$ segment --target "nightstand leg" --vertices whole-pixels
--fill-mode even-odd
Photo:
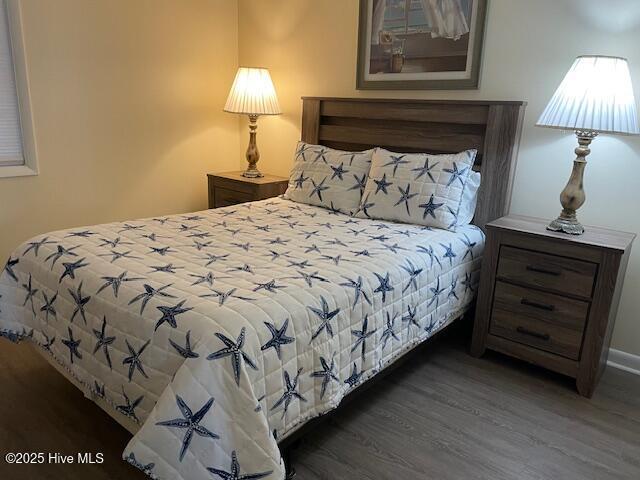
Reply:
[[[576,380],[576,387],[579,394],[587,398],[591,398],[595,390],[596,384],[597,382],[590,379],[583,379],[579,377]]]

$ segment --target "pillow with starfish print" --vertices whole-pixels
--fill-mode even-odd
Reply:
[[[476,183],[468,180],[477,174],[472,170],[477,150],[469,150],[455,154],[432,155],[423,153],[413,154],[395,153],[379,148],[373,152],[371,168],[360,206],[355,216],[361,218],[369,218],[422,225],[455,231],[456,226],[463,224],[461,213],[466,209],[462,202],[467,202],[475,195],[467,195],[464,189],[473,188]]]
[[[296,202],[319,206],[338,212],[351,215],[358,209],[367,180],[370,168],[373,151],[353,152],[337,150],[325,146],[308,144],[304,142],[299,142],[295,153],[294,164],[291,170],[288,188],[283,197]]]

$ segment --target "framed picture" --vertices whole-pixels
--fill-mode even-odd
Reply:
[[[357,89],[395,89],[412,90],[435,89],[473,89],[478,87],[479,75],[487,0],[360,0],[357,84]]]

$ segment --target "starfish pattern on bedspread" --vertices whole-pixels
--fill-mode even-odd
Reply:
[[[178,395],[176,395],[176,403],[183,417],[170,420],[159,421],[155,425],[182,429],[186,430],[182,441],[182,445],[179,454],[179,460],[182,461],[191,442],[194,433],[200,436],[219,440],[219,436],[203,426],[200,423],[211,408],[214,402],[213,396],[194,414],[184,400]]]
[[[119,252],[115,250],[111,250],[110,253],[99,255],[102,257],[111,257],[110,263],[114,263],[122,259],[141,259],[143,258],[138,256],[132,255],[132,250],[128,250],[123,252]]]
[[[287,318],[279,329],[276,325],[269,322],[264,322],[264,324],[268,329],[272,337],[271,339],[261,346],[261,350],[264,351],[272,347],[276,352],[278,359],[281,359],[281,346],[289,344],[295,341],[295,338],[287,336],[286,333],[289,323],[289,318]]]
[[[80,245],[73,246],[67,249],[61,245],[57,245],[57,251],[51,254],[45,258],[45,262],[52,260],[51,268],[52,270],[59,259],[65,255],[77,257],[78,255],[72,251],[80,247]]]
[[[401,317],[402,322],[407,322],[407,332],[409,332],[412,326],[420,328],[420,324],[418,322],[416,318],[417,308],[409,305],[407,307],[407,313]]]
[[[35,257],[38,257],[39,249],[44,245],[51,244],[55,244],[55,241],[50,241],[48,236],[38,241],[33,242],[29,242],[27,249],[23,252],[22,257],[26,256],[29,252],[33,251]]]
[[[75,279],[75,273],[78,269],[86,267],[90,264],[88,263],[83,263],[86,258],[84,257],[74,262],[63,262],[64,271],[61,275],[59,279],[60,284],[68,275],[71,279]]]
[[[430,290],[433,295],[431,300],[430,301],[427,306],[431,306],[435,301],[436,305],[436,309],[438,307],[439,303],[439,297],[445,290],[444,288],[440,288],[440,277],[437,277],[437,283],[435,288],[430,286]]]
[[[102,243],[98,245],[100,247],[104,247],[109,246],[114,249],[119,245],[133,245],[133,243],[124,240],[119,236],[114,239],[115,240],[110,240],[106,238],[101,239]]]
[[[360,381],[364,373],[364,370],[358,371],[356,363],[354,361],[352,372],[350,376],[346,379],[345,379],[344,383],[348,384],[352,388],[356,386]]]
[[[352,304],[352,310],[356,306],[361,296],[367,304],[372,305],[372,303],[366,292],[363,289],[363,280],[360,275],[356,280],[351,279],[347,277],[343,277],[347,282],[338,284],[341,286],[352,288],[354,289],[354,300]]]
[[[234,298],[239,299],[245,301],[252,301],[252,298],[246,297],[239,295],[234,294],[239,289],[233,288],[225,292],[214,289],[210,289],[212,293],[199,295],[203,298],[212,297],[218,298],[218,305],[222,307],[229,298]]]
[[[177,304],[171,307],[167,306],[158,306],[156,307],[162,314],[161,318],[157,321],[154,330],[156,330],[165,322],[173,328],[177,328],[176,316],[188,312],[194,309],[191,307],[183,307],[186,301],[187,300],[182,300]]]
[[[139,462],[136,458],[134,453],[132,451],[126,459],[127,461],[141,470],[145,473],[148,474],[154,469],[155,465],[155,463],[151,462],[147,464],[143,464]]]
[[[419,289],[418,288],[417,281],[417,277],[423,272],[424,268],[418,268],[410,261],[412,260],[406,259],[407,265],[401,265],[400,267],[408,273],[410,277],[406,285],[402,291],[403,293],[411,287],[415,290]]]
[[[388,271],[384,277],[378,273],[374,272],[374,274],[377,278],[379,282],[379,286],[374,289],[374,293],[382,293],[382,302],[385,303],[386,301],[386,296],[387,292],[390,292],[394,290],[394,287],[390,285],[390,279]]]
[[[207,467],[208,471],[224,480],[257,480],[271,475],[274,471],[269,471],[257,473],[243,474],[242,475],[236,452],[235,449],[232,453],[232,459],[230,469],[230,471],[226,471],[221,469],[211,467]]]
[[[477,244],[477,242],[472,242],[466,234],[463,234],[464,239],[460,239],[461,242],[466,246],[467,250],[466,250],[464,255],[462,258],[464,261],[469,255],[473,260],[474,258],[474,254],[473,250],[474,248]]]
[[[128,377],[130,383],[136,370],[138,370],[145,378],[149,378],[144,369],[140,357],[149,344],[151,340],[147,340],[137,352],[132,346],[126,338],[125,341],[126,345],[129,352],[129,356],[124,358],[122,362],[123,365],[129,364]]]
[[[192,350],[190,338],[191,330],[188,330],[185,336],[185,346],[183,347],[175,342],[169,338],[169,342],[172,346],[180,355],[186,359],[189,358],[198,358],[199,354]]]
[[[467,272],[465,272],[465,276],[464,280],[461,281],[461,286],[462,284],[465,288],[464,292],[465,294],[469,290],[473,291],[473,285],[471,275]]]
[[[428,255],[430,259],[430,268],[434,267],[433,266],[434,261],[438,264],[441,269],[442,269],[442,265],[434,250],[432,244],[427,247],[422,246],[418,245],[417,250],[417,252],[422,253],[424,253]]]
[[[43,334],[44,339],[45,337],[45,341],[42,345],[42,347],[47,351],[51,353],[51,348],[55,342],[56,338],[55,336],[49,337],[44,331]]]
[[[131,305],[141,300],[140,313],[141,314],[143,313],[146,306],[150,299],[156,296],[168,298],[176,298],[175,296],[163,291],[172,286],[172,284],[163,285],[163,286],[157,289],[145,283],[143,286],[145,292],[138,295],[131,299],[128,304]]]
[[[311,306],[306,307],[317,316],[321,321],[321,323],[318,327],[314,334],[311,337],[310,344],[325,328],[330,337],[333,337],[333,331],[330,321],[340,312],[339,308],[334,309],[336,310],[331,311],[325,298],[322,295],[320,298],[321,305],[321,309]]]
[[[77,340],[73,338],[73,332],[71,328],[72,327],[68,327],[68,333],[69,339],[62,339],[62,343],[69,349],[70,363],[73,364],[74,362],[74,356],[78,358],[78,359],[82,359],[82,355],[79,351],[78,348],[82,340]]]
[[[298,380],[303,369],[301,367],[292,381],[289,374],[285,369],[283,375],[285,391],[277,402],[272,406],[271,410],[275,410],[282,405],[284,406],[282,416],[284,418],[287,412],[291,402],[295,399],[299,400],[301,402],[307,402],[307,399],[302,396],[297,390],[298,388]]]
[[[443,255],[443,259],[447,258],[449,259],[449,263],[452,267],[453,263],[453,259],[457,256],[455,252],[453,250],[451,242],[447,245],[440,243],[440,245],[444,248],[445,252]]]
[[[321,400],[324,396],[328,385],[332,380],[339,383],[339,379],[335,372],[335,352],[331,359],[330,365],[321,355],[320,360],[322,370],[313,372],[309,375],[314,378],[322,378],[322,383],[320,395]]]
[[[49,319],[49,315],[54,316],[52,317],[57,318],[57,312],[55,307],[55,303],[58,297],[58,292],[56,291],[54,295],[50,299],[45,292],[42,293],[43,299],[45,303],[40,309],[41,312],[45,312],[45,322],[48,323]]]
[[[373,335],[374,335],[376,330],[368,331],[368,315],[365,315],[362,324],[362,330],[351,330],[352,335],[356,337],[356,340],[353,345],[351,349],[351,354],[361,345],[361,357],[363,361],[365,356],[366,348],[366,340]]]
[[[396,313],[392,318],[388,310],[386,313],[386,327],[383,332],[380,340],[382,345],[383,350],[386,346],[388,341],[393,338],[398,341],[400,340],[394,330],[395,321],[397,317]]]
[[[319,270],[309,274],[304,272],[300,270],[298,271],[299,277],[286,277],[292,279],[300,279],[304,281],[310,288],[314,286],[313,283],[314,281],[323,282],[328,282],[327,279],[319,275]]]
[[[68,233],[67,236],[68,237],[88,238],[96,234],[94,232],[90,230],[82,230],[80,231],[73,231]]]
[[[228,356],[231,358],[234,377],[235,381],[238,386],[240,385],[241,371],[241,365],[242,361],[254,370],[259,370],[255,363],[243,349],[245,340],[246,328],[242,326],[240,333],[235,342],[231,339],[219,332],[215,333],[215,335],[225,346],[225,347],[208,355],[206,360],[213,360],[222,359]]]
[[[27,306],[25,305],[30,301],[32,313],[35,315],[34,299],[36,295],[39,291],[39,289],[32,287],[32,276],[33,275],[29,274],[29,278],[27,283],[22,283],[22,288],[26,290],[26,295],[23,302],[23,306]]]
[[[116,336],[106,336],[106,316],[103,316],[103,320],[101,330],[93,329],[94,335],[96,336],[97,340],[96,344],[93,351],[94,356],[98,350],[102,349],[110,369],[112,369],[112,363],[109,352],[108,348],[113,344],[116,339]]]
[[[10,257],[5,265],[4,270],[6,271],[10,278],[11,278],[16,282],[18,282],[18,279],[13,269],[18,264],[20,260],[18,258],[14,258]]]
[[[161,480],[188,478],[194,464],[204,476],[227,479],[280,478],[283,472],[274,438],[286,438],[295,427],[339,404],[342,397],[414,345],[422,342],[467,307],[475,293],[484,235],[480,229],[456,224],[457,232],[366,218],[380,213],[372,201],[376,183],[370,181],[371,196],[360,202],[361,218],[341,214],[334,193],[352,190],[355,177],[365,183],[357,156],[351,167],[348,156],[337,161],[327,154],[328,166],[320,159],[304,166],[303,198],[312,190],[311,177],[331,189],[320,191],[326,209],[279,198],[225,208],[52,233],[30,240],[14,251],[0,272],[0,324],[2,335],[17,339],[32,338],[82,381],[94,399],[101,399],[143,426],[122,455],[133,464]],[[428,181],[430,173],[444,185],[452,176],[439,170],[415,171],[400,163],[394,176],[395,165],[389,165],[374,178],[383,179],[395,213],[421,215],[430,194],[415,195],[414,177]],[[451,218],[446,206],[431,205],[437,217]],[[302,171],[298,169],[288,184],[291,190]],[[200,426],[216,437],[197,433]],[[314,168],[326,168],[318,179]],[[306,153],[309,163],[318,153]],[[457,189],[461,183],[456,179],[450,186]]]
[[[106,276],[100,277],[106,282],[97,290],[96,295],[101,293],[105,289],[112,286],[113,293],[115,298],[118,298],[119,290],[122,284],[127,282],[140,281],[145,279],[141,277],[127,277],[128,273],[129,272],[125,271],[116,277]]]
[[[140,396],[133,401],[131,401],[125,391],[123,385],[122,389],[122,393],[125,400],[125,404],[116,406],[116,410],[124,415],[132,418],[137,421],[140,421],[135,413],[135,409],[140,405],[144,398],[144,394]]]
[[[90,296],[84,296],[82,292],[83,282],[81,281],[75,291],[70,289],[67,290],[72,298],[75,305],[75,307],[70,319],[70,321],[72,324],[76,316],[79,313],[85,325],[87,324],[85,309],[85,306],[88,304],[92,297]]]

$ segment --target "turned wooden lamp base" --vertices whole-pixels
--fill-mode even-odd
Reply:
[[[258,115],[249,115],[249,123],[250,139],[247,151],[246,152],[246,158],[249,165],[246,170],[241,175],[248,178],[257,178],[265,176],[257,169],[257,163],[260,157],[256,142],[257,128],[257,123]]]
[[[586,164],[586,157],[590,152],[589,146],[592,140],[597,136],[598,132],[585,130],[579,130],[575,132],[578,139],[579,146],[574,150],[577,156],[574,162],[573,169],[569,180],[563,191],[561,192],[560,199],[563,209],[559,217],[552,221],[547,227],[548,230],[562,232],[573,235],[580,235],[584,233],[584,228],[577,219],[576,211],[585,203],[585,193],[583,187],[583,177]]]

